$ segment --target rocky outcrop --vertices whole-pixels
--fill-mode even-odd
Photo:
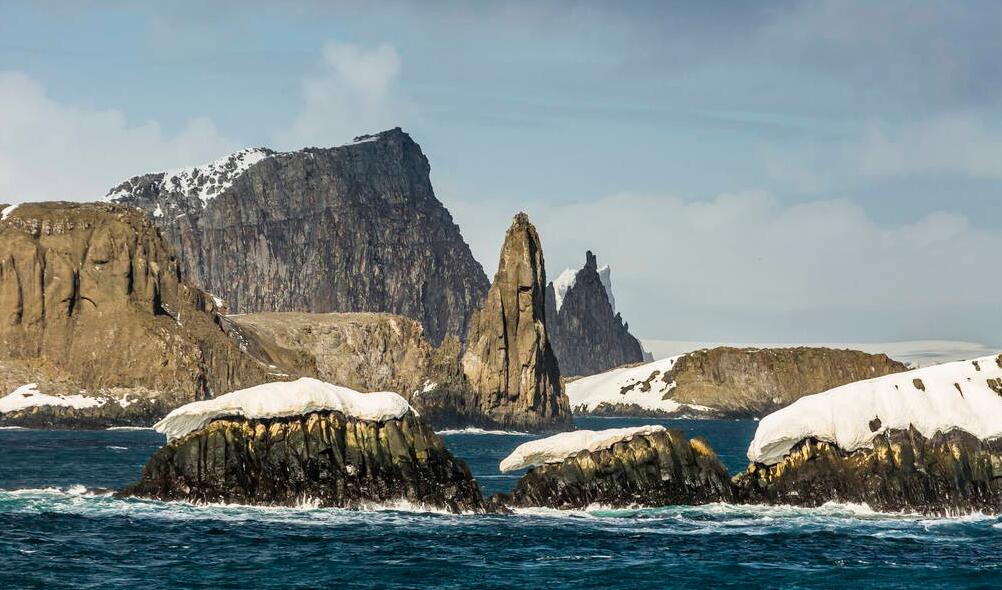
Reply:
[[[518,213],[509,229],[501,252],[498,270],[482,308],[473,314],[467,339],[467,348],[462,359],[463,370],[471,388],[478,396],[480,414],[488,417],[502,427],[538,430],[556,430],[569,428],[571,419],[568,401],[561,388],[559,368],[548,337],[545,313],[545,267],[540,240],[535,228],[524,213]]]
[[[759,349],[719,347],[697,351],[669,359],[664,359],[576,380],[565,385],[575,412],[580,414],[634,416],[692,416],[745,418],[760,417],[786,406],[800,398],[849,383],[904,371],[908,367],[882,354],[870,354],[852,350],[807,347]]]
[[[877,511],[904,511],[935,515],[956,515],[977,511],[994,514],[1002,511],[1002,440],[983,441],[961,429],[926,437],[913,428],[906,430],[890,430],[874,437],[871,448],[862,448],[848,452],[831,443],[811,438],[804,440],[775,465],[752,464],[747,472],[735,478],[738,494],[743,502],[793,505],[815,507],[828,502],[864,503]]]
[[[548,507],[562,509],[581,509],[593,504],[613,507],[695,505],[733,500],[733,491],[727,471],[707,442],[699,437],[689,440],[678,430],[661,430],[647,434],[640,434],[606,448],[593,451],[583,450],[561,461],[533,467],[521,478],[512,493],[496,495],[492,500],[493,505],[509,507]]]
[[[171,247],[139,210],[111,204],[36,203],[19,205],[0,222],[0,358],[18,365],[27,379],[60,394],[60,388],[105,399],[116,398],[128,389],[134,401],[146,400],[125,414],[138,413],[135,421],[148,423],[153,412],[268,379],[264,367],[240,351],[219,326],[217,308],[210,296],[181,279],[179,268]],[[48,424],[43,410],[31,410],[24,414],[3,415],[2,423]],[[67,408],[52,412],[54,422],[72,424],[75,418]],[[86,424],[100,417],[100,409],[79,414]],[[108,403],[103,411],[111,412],[115,405]]]
[[[315,412],[304,415],[269,419],[216,419],[203,428],[168,443],[151,457],[138,482],[122,491],[119,495],[207,503],[231,503],[294,506],[306,503],[324,507],[363,508],[369,505],[403,502],[455,512],[482,511],[484,506],[480,491],[466,464],[454,458],[431,428],[413,413],[383,422],[356,419],[337,412]]]
[[[463,337],[469,316],[487,292],[488,281],[447,210],[435,196],[429,179],[430,165],[417,143],[399,128],[358,139],[353,144],[327,149],[312,148],[281,154],[264,149],[245,150],[216,163],[170,173],[149,174],[130,179],[109,191],[108,199],[144,209],[178,251],[184,276],[200,287],[225,299],[232,313],[268,311],[351,312],[359,311],[391,312],[419,320],[431,342],[437,344],[450,334]]]
[[[562,374],[566,376],[584,376],[596,374],[621,365],[644,361],[643,350],[638,340],[630,334],[629,327],[614,308],[609,281],[609,268],[604,266],[604,280],[598,269],[596,257],[588,250],[585,266],[573,275],[573,279],[562,282],[559,303],[554,282],[547,286],[547,324],[553,349],[557,357]]]

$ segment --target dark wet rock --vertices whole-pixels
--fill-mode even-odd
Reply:
[[[110,190],[109,196],[118,202],[143,208],[177,249],[184,276],[202,288],[227,300],[230,313],[269,311],[349,312],[391,312],[419,320],[432,343],[439,344],[448,334],[463,338],[470,313],[479,305],[490,284],[451,216],[432,191],[429,162],[412,138],[398,128],[358,139],[356,143],[328,149],[311,148],[287,153],[251,149],[260,159],[238,174],[240,162],[223,162],[215,173],[186,179],[188,184],[166,183],[164,172],[135,177]]]
[[[734,479],[738,495],[742,502],[817,507],[827,502],[864,503],[876,511],[905,511],[933,515],[954,515],[979,511],[993,514],[1002,512],[1002,440],[984,441],[959,429],[927,438],[912,427],[908,430],[889,430],[874,438],[873,447],[847,452],[830,443],[813,439],[804,440],[775,465],[754,464]]]
[[[733,500],[732,486],[727,471],[707,442],[699,436],[689,441],[679,430],[665,430],[642,434],[614,444],[610,448],[593,451],[583,450],[559,463],[550,463],[530,468],[510,494],[497,494],[490,500],[494,506],[517,507],[548,507],[562,509],[578,509],[593,504],[615,507],[685,505],[695,505]]]
[[[549,342],[545,313],[545,266],[541,242],[535,228],[524,213],[518,213],[508,231],[500,256],[499,267],[482,308],[473,314],[467,339],[467,348],[462,359],[463,370],[472,391],[476,393],[481,414],[503,428],[535,430],[565,430],[571,428],[571,416],[568,400],[561,388],[559,365]]]
[[[599,373],[626,364],[644,361],[643,350],[639,342],[629,331],[629,327],[615,310],[609,296],[609,291],[598,271],[596,257],[588,250],[585,266],[576,273],[574,284],[564,293],[558,310],[553,282],[547,286],[547,324],[553,349],[559,363],[561,374],[567,376],[584,376]]]
[[[291,506],[309,503],[324,507],[362,508],[368,505],[405,501],[421,507],[442,509],[453,512],[482,511],[485,507],[478,487],[465,463],[453,457],[441,440],[424,421],[412,414],[382,422],[355,419],[336,412],[317,412],[295,417],[268,419],[216,419],[204,428],[169,442],[149,459],[140,480],[118,495],[207,503],[230,503]]]

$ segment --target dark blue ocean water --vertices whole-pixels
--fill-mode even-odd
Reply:
[[[574,512],[538,510],[510,516],[459,516],[388,509],[368,513],[337,510],[203,506],[114,499],[94,488],[117,488],[135,479],[148,456],[164,441],[153,431],[76,432],[0,430],[0,588],[241,588],[701,588],[1002,588],[1002,520],[979,515],[950,519],[875,514],[861,506],[830,506],[815,510],[718,505],[637,510]],[[487,493],[509,489],[517,478],[498,474],[497,462],[529,436],[458,433],[445,435],[452,452],[467,460]],[[733,472],[744,467],[744,452],[756,425],[752,422],[578,419],[580,428],[605,428],[657,421],[708,437]]]

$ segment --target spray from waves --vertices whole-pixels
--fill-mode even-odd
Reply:
[[[468,428],[456,429],[448,429],[437,431],[435,433],[443,436],[458,435],[497,435],[520,436],[534,436],[530,433],[517,431],[494,430],[490,430],[474,427],[466,427]]]

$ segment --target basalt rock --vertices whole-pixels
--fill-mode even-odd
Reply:
[[[874,510],[915,512],[932,515],[954,515],[979,511],[993,514],[1002,512],[1002,440],[984,441],[960,429],[938,434],[928,438],[913,428],[906,430],[890,430],[875,437],[872,447],[847,452],[830,443],[813,439],[805,439],[775,465],[751,464],[747,471],[734,479],[737,493],[742,502],[794,505],[814,508],[828,502],[864,503]]]
[[[170,442],[151,457],[137,483],[121,491],[118,495],[207,503],[230,503],[291,506],[307,503],[325,507],[364,508],[368,505],[401,502],[456,512],[482,511],[485,507],[478,487],[465,463],[453,456],[426,423],[412,414],[382,422],[360,420],[335,412],[316,412],[300,416],[270,419],[216,419],[204,428]]]
[[[285,154],[262,149],[246,150],[214,164],[168,174],[158,173],[135,177],[112,189],[107,198],[144,209],[178,251],[183,274],[198,286],[225,299],[232,313],[283,311],[336,312],[391,312],[419,320],[432,343],[439,344],[448,334],[463,338],[469,317],[490,286],[481,266],[477,263],[452,218],[432,190],[429,161],[411,138],[399,128],[359,138],[353,144],[327,149],[310,148]]]
[[[571,428],[571,418],[568,399],[562,390],[557,360],[550,345],[545,317],[545,267],[541,243],[535,228],[524,213],[518,213],[509,229],[501,252],[498,270],[482,308],[473,314],[467,339],[467,348],[462,359],[463,370],[471,388],[479,397],[480,414],[487,417],[501,427],[538,430],[558,430]]]
[[[546,314],[552,347],[558,360],[562,376],[588,376],[626,364],[644,361],[643,350],[639,342],[629,331],[629,327],[614,308],[608,281],[609,268],[604,266],[605,282],[597,267],[596,257],[588,250],[585,266],[577,271],[571,284],[562,294],[558,308],[554,283],[548,284],[546,298]]]
[[[148,422],[154,412],[266,380],[265,370],[236,346],[220,328],[218,311],[211,297],[183,280],[172,249],[140,211],[117,204],[50,203],[20,204],[0,222],[0,359],[35,371],[21,383],[40,382],[41,387],[84,389],[96,397],[114,397],[127,390],[148,402],[118,416],[124,421]],[[42,410],[32,410],[23,416],[3,415],[3,423],[45,424]],[[75,419],[68,410],[52,411],[53,422],[70,425]],[[101,419],[101,411],[79,413],[83,425]],[[115,404],[107,404],[106,411],[111,413]]]
[[[495,506],[512,507],[548,507],[562,509],[578,509],[597,504],[613,507],[692,505],[732,501],[734,497],[731,483],[727,471],[707,442],[699,436],[688,441],[679,430],[664,430],[648,434],[642,434],[614,444],[610,448],[593,451],[583,450],[559,463],[549,463],[531,468],[519,481],[512,493],[495,495],[491,501]]]

